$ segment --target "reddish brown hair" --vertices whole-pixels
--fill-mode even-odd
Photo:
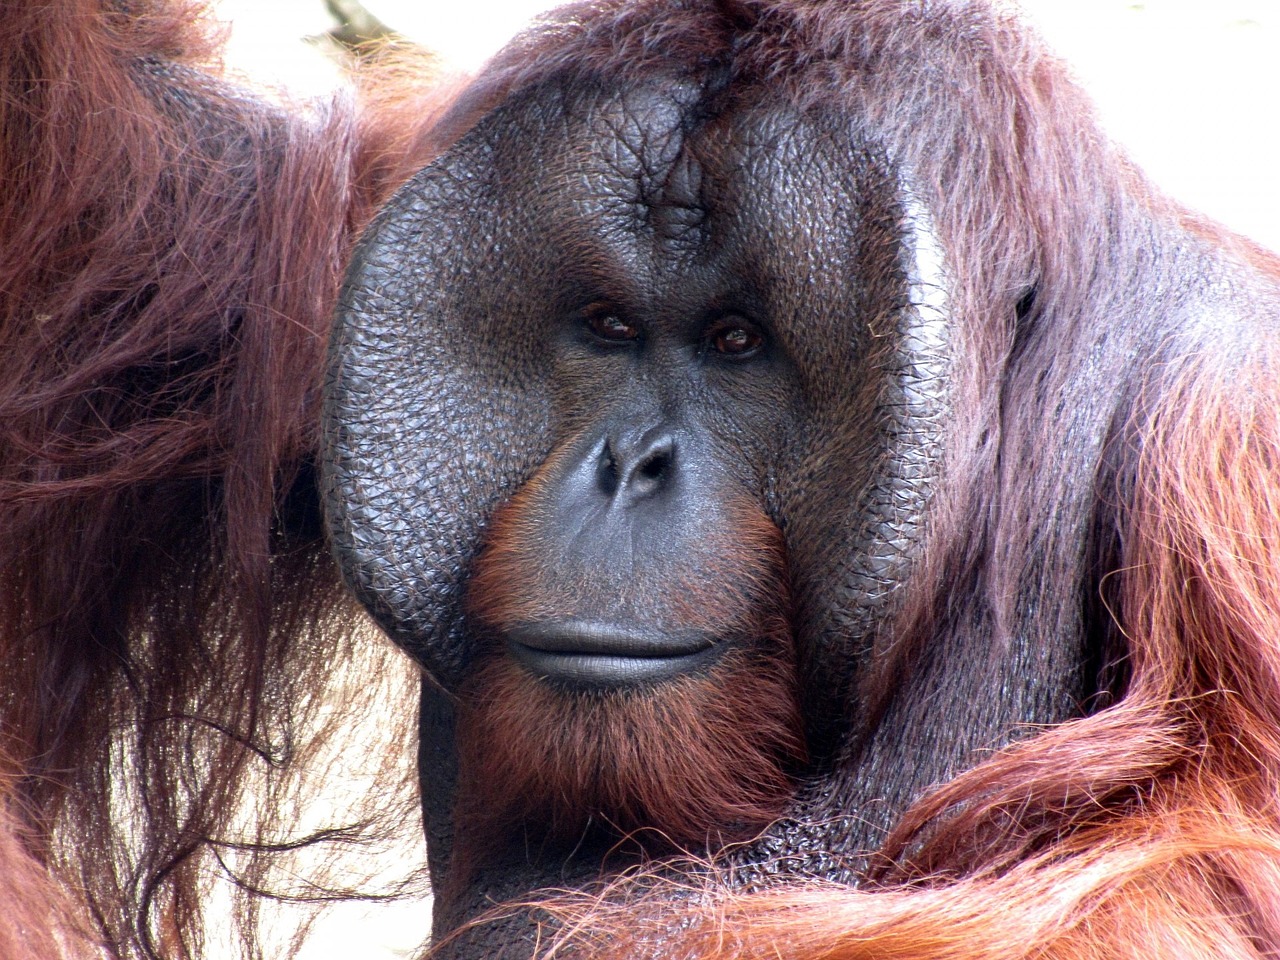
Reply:
[[[567,928],[549,954],[613,957],[926,960],[1044,958],[1083,960],[1124,957],[1265,958],[1280,942],[1280,627],[1280,351],[1268,343],[1238,367],[1239,355],[1186,357],[1170,373],[1171,386],[1142,425],[1137,485],[1125,498],[1122,563],[1108,586],[1130,647],[1128,692],[1118,704],[1007,748],[926,796],[908,812],[873,860],[867,889],[799,885],[750,896],[712,885],[671,895],[649,880],[612,889],[602,897],[555,904]]]
[[[95,940],[92,925],[71,893],[40,861],[34,851],[44,848],[42,839],[32,835],[29,818],[23,815],[17,771],[11,761],[4,757],[0,762],[0,902],[3,906],[0,918],[0,956],[10,960],[85,960],[95,955]]]
[[[805,4],[727,0],[703,9],[629,3],[566,21],[512,49],[456,110],[459,127],[502,98],[551,78],[578,84],[671,75],[732,44],[734,76],[785,88],[802,107],[852,109],[876,129],[922,191],[955,275],[950,308],[957,341],[957,416],[949,423],[947,484],[930,507],[933,542],[886,642],[894,648],[864,690],[885,700],[920,677],[929,653],[1012,648],[1025,628],[1076,635],[1101,662],[1074,665],[1098,681],[1093,702],[1073,705],[1072,720],[1040,730],[1008,732],[1017,742],[991,753],[961,721],[946,732],[971,763],[907,806],[877,848],[850,869],[864,884],[857,890],[796,880],[771,892],[743,895],[727,869],[704,885],[673,887],[649,876],[551,907],[566,929],[554,952],[609,957],[984,958],[1267,957],[1280,945],[1280,360],[1275,308],[1280,262],[1180,210],[1154,190],[1099,134],[1088,104],[1036,41],[1010,22],[969,4]],[[1055,418],[1069,401],[1098,404],[1113,421],[1090,427],[1109,439],[1095,456]],[[1115,391],[1079,372],[1107,353],[1127,355],[1130,375]],[[848,782],[882,790],[885,777],[850,764]],[[947,704],[968,720],[990,705]],[[912,744],[922,730],[888,729]],[[921,747],[923,769],[937,759]],[[1098,395],[1071,394],[1082,383]]]
[[[277,779],[301,752],[293,739],[351,637],[317,519],[312,476],[320,366],[337,287],[353,238],[390,189],[429,155],[422,132],[432,116],[424,93],[399,99],[419,106],[417,122],[386,136],[374,109],[359,119],[343,103],[286,111],[220,81],[194,4],[70,0],[56,5],[17,4],[0,19],[0,242],[0,745],[18,765],[12,814],[34,856],[80,896],[110,954],[199,954],[205,878],[218,856],[280,838],[268,812],[257,824],[236,817],[246,786]],[[246,854],[240,876],[251,886],[262,878]],[[123,830],[122,808],[135,815]]]
[[[113,955],[201,954],[203,869],[230,848],[261,849],[278,823],[236,823],[244,790],[296,758],[295,734],[346,639],[315,517],[311,470],[320,359],[337,281],[354,235],[393,184],[430,155],[429,110],[394,136],[343,108],[279,111],[199,72],[210,50],[187,7],[68,0],[56,6],[12,4],[0,21],[0,225],[0,732],[17,773],[5,781],[0,829],[1,948],[46,957],[76,950],[81,913],[57,907],[57,888],[71,891],[96,942]],[[966,958],[1265,957],[1280,943],[1280,478],[1277,467],[1280,366],[1273,329],[1256,329],[1259,346],[1174,358],[1153,376],[1114,452],[1124,483],[1095,493],[1119,519],[1117,556],[1104,586],[1125,658],[1105,708],[999,751],[914,804],[871,860],[864,890],[797,887],[747,897],[715,886],[636,899],[626,886],[599,900],[558,905],[572,948],[614,956]],[[872,64],[886,136],[934,190],[968,187],[938,207],[937,228],[956,264],[982,264],[954,290],[956,315],[974,320],[959,348],[977,372],[992,374],[1013,350],[1010,318],[1028,276],[1038,283],[1038,317],[1090,317],[1097,273],[1128,277],[1148,260],[1153,211],[1169,226],[1176,215],[1101,147],[1084,108],[1050,63],[1005,26],[974,27],[966,65],[986,112],[939,86],[934,56],[961,56],[945,29],[928,35],[889,4],[867,19],[869,41],[852,44],[842,4],[807,15],[811,44],[799,52],[760,46],[751,67],[763,77],[782,72],[785,56]],[[1023,519],[1046,488],[1007,474],[989,535],[1001,552],[981,570],[996,614],[955,628],[1007,632],[1015,572],[1035,554]],[[954,444],[971,443],[934,518],[939,529],[973,526],[964,494],[997,472],[974,376]],[[636,29],[580,69],[612,69],[621,56],[639,76],[660,56],[703,57],[708,38],[691,28],[667,38]],[[1047,426],[1023,417],[1003,440],[1006,459],[1058,450]],[[463,104],[466,119],[507,86],[565,65],[530,56]],[[958,149],[978,121],[1008,139],[997,152]],[[1066,609],[1072,570],[1046,566],[1042,579]],[[991,49],[1028,63],[1022,83],[991,67]],[[1274,259],[1248,249],[1236,258],[1280,279]],[[1183,223],[1218,250],[1233,243],[1199,224]],[[807,105],[832,94],[818,83],[796,94]],[[401,120],[417,101],[393,86]],[[126,830],[117,816],[123,802],[138,813]],[[938,564],[977,565],[973,557],[947,554]],[[990,508],[997,498],[983,487],[971,503]]]
[[[700,628],[731,646],[707,671],[642,690],[569,694],[535,678],[497,650],[468,682],[459,703],[459,765],[464,777],[457,804],[460,835],[504,843],[511,831],[539,824],[542,832],[571,841],[595,820],[621,833],[646,829],[646,848],[696,848],[749,838],[781,814],[794,789],[788,773],[804,758],[784,548],[780,531],[753,503],[734,501],[727,505],[728,518],[706,551],[720,569],[687,571],[674,562],[665,584],[644,584],[646,609],[667,611],[684,628]],[[521,622],[571,617],[579,608],[576,593],[599,589],[559,579],[546,569],[536,534],[524,522],[548,466],[544,466],[526,486],[496,512],[469,586],[468,605],[475,622],[498,633]]]

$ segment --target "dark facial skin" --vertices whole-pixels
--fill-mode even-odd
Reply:
[[[892,245],[868,243],[895,223],[894,197],[873,166],[858,196],[829,196],[836,150],[824,132],[783,111],[755,110],[714,118],[690,133],[681,101],[691,91],[659,85],[613,93],[530,96],[483,123],[421,177],[421,190],[401,195],[408,208],[386,228],[426,246],[433,282],[367,254],[365,296],[397,298],[395,330],[360,329],[377,347],[345,362],[340,410],[345,454],[338,483],[360,485],[362,507],[341,506],[357,532],[337,542],[365,597],[388,629],[448,687],[477,698],[502,688],[491,672],[514,664],[537,689],[507,696],[556,698],[548,710],[586,711],[600,697],[694,712],[692,724],[715,710],[691,692],[704,677],[758,714],[746,691],[761,685],[783,703],[800,693],[754,683],[750,669],[723,658],[768,656],[781,618],[787,646],[821,585],[802,579],[824,556],[822,531],[867,522],[846,500],[812,497],[838,471],[842,489],[868,489],[881,462],[875,398],[858,386],[891,360],[870,329],[894,318],[865,304],[901,300],[903,279]],[[599,870],[605,848],[617,859],[616,838],[592,837],[600,817],[632,829],[681,825],[645,822],[670,802],[632,808],[628,795],[648,796],[656,787],[622,778],[613,797],[587,795],[584,810],[510,809],[495,801],[488,783],[464,807],[496,806],[495,818],[459,828],[450,773],[457,760],[434,747],[424,761],[424,796],[438,888],[438,931],[478,910],[482,901]],[[429,689],[424,706],[424,746],[451,741],[454,713]],[[718,829],[740,840],[783,811],[772,807],[757,822],[695,823],[688,845]],[[791,777],[803,750],[791,733],[766,752]],[[542,763],[618,765],[604,745]],[[495,822],[557,823],[555,837],[527,825],[494,850]],[[411,482],[387,487],[366,469],[372,462]],[[653,755],[651,775],[665,784],[679,777]],[[458,444],[441,446],[434,438],[469,423]],[[800,647],[801,669],[816,669],[814,646]],[[365,551],[357,540],[372,528],[381,546]],[[491,760],[463,758],[463,795],[471,767]],[[792,550],[793,530],[810,540],[810,550]],[[773,529],[781,550],[749,530]],[[487,681],[478,692],[466,679],[478,669]],[[868,318],[851,331],[848,316]]]
[[[498,903],[544,886],[580,882],[677,849],[707,855],[798,809],[829,816],[798,791],[827,777],[869,640],[849,625],[873,621],[887,602],[884,586],[909,565],[933,470],[921,452],[943,379],[927,360],[906,364],[901,344],[936,337],[921,303],[907,198],[880,159],[856,146],[856,126],[807,117],[782,103],[738,103],[733,110],[692,110],[699,92],[666,81],[615,90],[534,89],[486,117],[395,200],[358,257],[338,333],[330,407],[329,509],[340,559],[361,598],[439,685],[424,689],[422,779],[440,935]],[[451,947],[458,956],[524,956],[528,928],[513,922],[470,929]],[[806,838],[786,828],[745,857],[770,860]],[[738,730],[759,749],[722,749],[706,729]],[[916,404],[885,401],[922,369]],[[859,162],[848,171],[851,138]]]
[[[732,575],[730,527],[736,501],[747,501],[763,512],[770,475],[802,417],[805,399],[759,294],[736,275],[731,253],[710,243],[713,213],[700,193],[703,165],[680,151],[678,134],[666,129],[679,115],[655,94],[644,93],[590,105],[552,123],[564,133],[522,131],[547,151],[529,203],[518,203],[512,242],[542,249],[500,282],[528,302],[528,324],[511,328],[536,354],[547,410],[549,451],[532,476],[515,539],[528,551],[532,578],[491,617],[512,655],[549,680],[607,687],[653,682],[703,667],[732,629],[733,602],[723,602],[722,628],[689,608],[694,597],[745,592]],[[603,156],[589,127],[606,124],[636,138]],[[522,116],[517,128],[542,120]]]
[[[759,503],[769,443],[784,437],[792,404],[784,362],[756,325],[737,313],[704,306],[708,299],[696,273],[671,266],[672,284],[654,299],[632,289],[568,313],[553,333],[551,376],[557,385],[551,416],[565,433],[524,498],[519,528],[509,534],[529,583],[487,585],[488,601],[474,604],[480,619],[504,641],[507,652],[535,675],[568,688],[605,689],[660,682],[708,666],[726,643],[750,641],[735,634],[734,608],[746,603],[749,585],[735,582],[731,552],[735,499]],[[718,619],[689,608],[691,600],[710,591],[725,595],[708,605],[724,607]],[[717,569],[726,574],[720,583],[703,583]]]
[[[663,632],[680,629],[627,597],[626,583],[661,584],[660,570],[714,530],[726,501],[746,496],[776,523],[822,529],[862,521],[865,507],[821,494],[822,481],[837,475],[855,491],[869,485],[883,456],[876,400],[860,385],[891,361],[890,346],[877,341],[896,320],[891,305],[906,295],[898,251],[883,241],[902,215],[882,173],[871,167],[859,195],[832,194],[836,145],[798,117],[764,109],[711,120],[692,137],[685,136],[679,102],[657,86],[621,94],[535,92],[488,118],[421,176],[384,218],[385,240],[414,244],[431,273],[384,259],[369,244],[349,311],[389,313],[394,330],[363,322],[352,333],[360,348],[340,357],[335,482],[360,479],[358,502],[340,506],[353,524],[338,537],[339,551],[386,627],[449,688],[464,678],[475,651],[461,629],[457,598],[492,510],[542,469],[537,522],[547,565],[591,570],[598,586],[574,619],[646,620]],[[395,486],[365,476],[376,461],[409,481]],[[573,529],[589,521],[611,535],[574,540]],[[360,545],[365,529],[379,530],[377,549]],[[487,424],[478,437],[459,424]],[[457,567],[440,554],[462,553]],[[849,316],[868,318],[850,330]]]
[[[3,249],[0,279],[0,724],[0,945],[1,960],[76,952],[79,932],[110,956],[201,955],[215,911],[233,906],[242,952],[258,953],[258,903],[308,885],[287,875],[298,844],[347,847],[369,831],[300,828],[292,785],[341,739],[328,719],[388,705],[333,704],[335,657],[347,664],[352,623],[336,574],[421,669],[420,787],[435,897],[433,960],[881,956],[983,960],[988,956],[1263,956],[1279,941],[1278,691],[1280,260],[1164,197],[1105,136],[1068,69],[999,5],[967,0],[581,0],[531,26],[465,87],[414,88],[418,70],[375,70],[350,106],[321,111],[277,105],[205,71],[209,42],[197,4],[154,0],[8,4],[0,28]],[[389,824],[402,799],[374,789],[343,821]],[[233,883],[210,905],[210,870]]]

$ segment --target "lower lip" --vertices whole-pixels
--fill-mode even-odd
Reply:
[[[719,644],[692,653],[670,656],[635,656],[567,651],[549,651],[534,648],[513,640],[507,640],[508,649],[515,660],[540,679],[591,688],[627,687],[664,682],[698,671],[713,662],[721,653]]]

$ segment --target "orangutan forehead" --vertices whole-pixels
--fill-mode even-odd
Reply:
[[[632,237],[691,252],[745,228],[759,235],[794,232],[777,224],[780,216],[814,234],[856,220],[871,206],[895,205],[900,190],[886,160],[864,145],[863,131],[856,118],[805,113],[775,92],[760,90],[726,99],[689,81],[661,77],[642,83],[611,83],[605,78],[594,86],[556,88],[552,97],[544,87],[521,92],[483,124],[501,135],[493,144],[496,165],[508,171],[497,182],[527,194],[536,182],[539,195],[552,195],[573,204],[573,213]],[[814,204],[820,196],[841,202]],[[861,196],[832,196],[847,191]]]

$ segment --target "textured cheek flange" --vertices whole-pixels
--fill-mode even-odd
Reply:
[[[544,405],[510,357],[501,369],[486,359],[477,338],[458,328],[464,315],[465,278],[448,271],[469,256],[465,247],[484,240],[483,224],[461,228],[455,210],[473,211],[465,181],[448,168],[427,168],[395,196],[360,243],[341,297],[331,340],[325,389],[322,458],[322,494],[334,552],[348,584],[382,627],[447,688],[465,674],[469,653],[462,633],[460,596],[481,528],[495,501],[519,481],[544,431],[539,418]]]
[[[841,594],[830,605],[831,624],[820,633],[857,648],[892,612],[895,594],[909,582],[911,571],[924,546],[924,518],[943,471],[944,426],[952,405],[949,382],[951,355],[947,326],[948,309],[942,252],[927,210],[902,187],[902,267],[907,287],[907,306],[898,313],[893,352],[880,405],[886,412],[885,456],[880,473],[855,504],[861,520],[849,541],[858,545],[844,571]]]

